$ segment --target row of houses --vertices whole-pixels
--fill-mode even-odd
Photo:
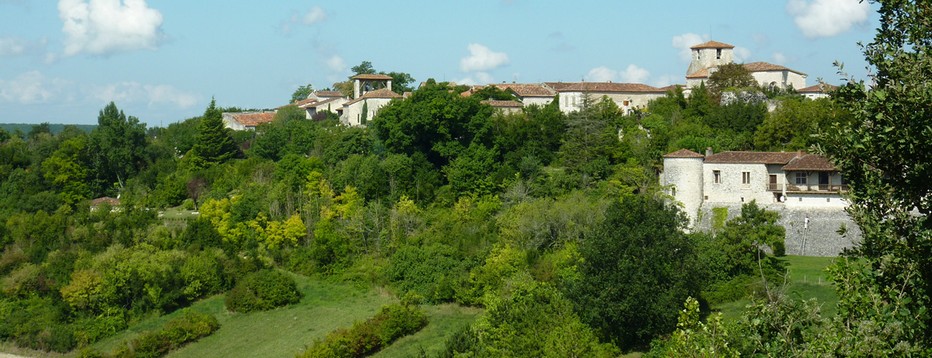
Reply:
[[[487,100],[486,103],[505,112],[515,112],[532,105],[546,105],[558,98],[560,111],[568,113],[580,110],[585,98],[609,98],[624,112],[646,107],[651,100],[664,96],[667,92],[678,86],[683,88],[686,95],[694,88],[706,81],[722,65],[734,62],[734,46],[716,41],[709,41],[691,47],[692,57],[685,78],[685,85],[673,85],[660,88],[638,83],[585,82],[502,83],[471,87],[461,95],[468,96],[487,86],[494,86],[513,94],[513,100]],[[354,89],[351,98],[335,91],[319,91],[312,93],[305,99],[292,104],[306,111],[306,118],[311,119],[319,113],[326,111],[339,115],[342,123],[352,126],[363,126],[377,115],[379,110],[393,100],[406,98],[409,93],[399,94],[391,91],[391,76],[378,74],[363,74],[352,77]],[[779,65],[763,62],[751,62],[744,65],[761,86],[780,88],[793,88],[806,97],[813,98],[825,97],[834,87],[821,84],[807,87],[805,73]],[[260,124],[270,122],[274,116],[274,110],[264,112],[224,113],[224,121],[229,128],[236,130],[253,129]]]

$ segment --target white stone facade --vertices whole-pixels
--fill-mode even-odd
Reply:
[[[725,152],[717,154],[708,153],[704,156],[688,150],[681,150],[664,156],[664,169],[660,176],[661,184],[667,188],[667,192],[681,205],[690,220],[690,225],[695,224],[703,208],[708,206],[737,205],[753,201],[765,206],[773,205],[790,209],[844,209],[848,204],[841,194],[847,190],[843,177],[825,158],[813,154],[774,152]]]

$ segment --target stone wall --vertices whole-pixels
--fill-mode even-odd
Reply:
[[[853,247],[855,243],[860,241],[861,234],[859,228],[843,209],[832,208],[828,209],[788,208],[781,204],[765,205],[757,203],[769,211],[776,211],[780,216],[778,223],[786,229],[786,238],[785,243],[787,255],[813,256],[838,256],[844,249]],[[729,220],[741,214],[741,204],[726,204],[706,203],[700,210],[700,218],[696,229],[702,231],[711,231],[712,208],[719,207],[728,207]],[[804,221],[809,218],[808,227]]]

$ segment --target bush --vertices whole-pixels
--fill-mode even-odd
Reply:
[[[208,314],[191,311],[184,311],[180,316],[167,322],[160,330],[145,332],[130,342],[124,345],[112,355],[116,357],[159,357],[165,355],[171,350],[209,335],[216,331],[220,326],[216,318]]]
[[[428,323],[426,314],[415,306],[395,304],[382,307],[379,313],[364,322],[354,324],[351,329],[340,329],[331,333],[322,341],[318,341],[301,355],[301,357],[325,357],[330,358],[353,357],[362,357],[370,355],[389,345],[399,338],[416,332],[423,328]]]
[[[238,282],[234,288],[228,293],[225,302],[228,310],[243,313],[270,309],[299,302],[302,296],[297,289],[294,279],[287,274],[275,270],[267,269],[251,273]]]

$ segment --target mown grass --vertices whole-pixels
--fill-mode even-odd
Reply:
[[[467,326],[474,321],[481,310],[476,308],[465,307],[453,304],[423,306],[429,318],[429,323],[425,328],[415,334],[401,338],[390,346],[373,355],[373,357],[386,358],[399,357],[415,357],[422,351],[427,353],[430,357],[443,350],[447,338],[460,329]]]
[[[783,258],[787,265],[787,272],[784,290],[793,299],[807,299],[815,298],[821,305],[821,311],[824,317],[833,316],[837,310],[836,305],[838,298],[830,278],[824,269],[834,261],[834,257],[787,256]],[[725,320],[734,320],[741,316],[747,305],[751,302],[748,298],[720,304],[713,307],[714,311],[722,313]],[[775,287],[780,288],[785,282],[778,282]]]

